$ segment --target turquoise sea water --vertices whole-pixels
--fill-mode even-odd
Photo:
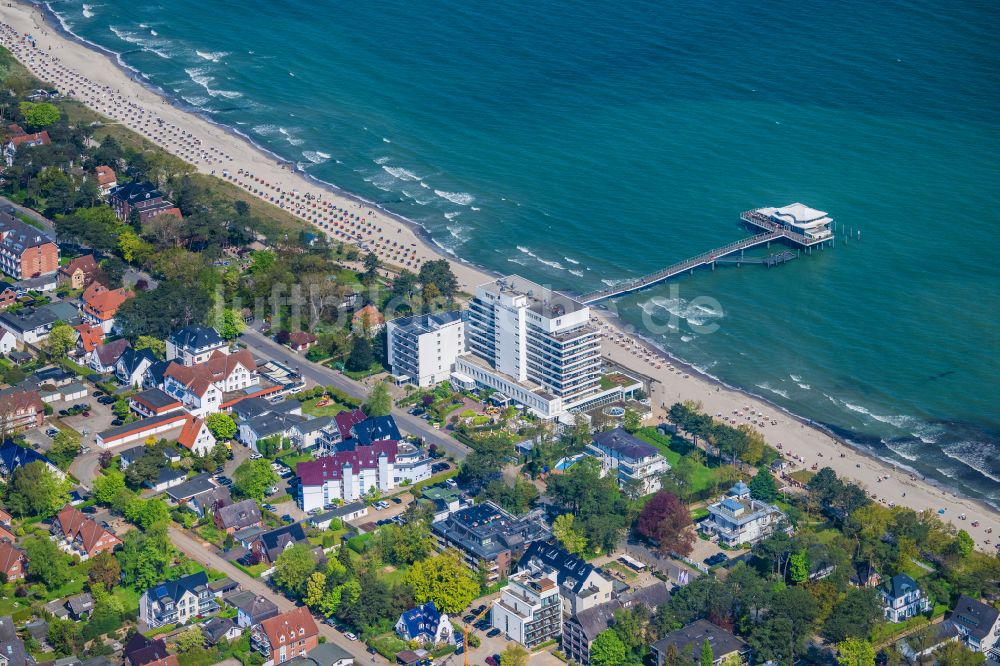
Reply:
[[[800,201],[831,213],[842,230],[836,247],[771,270],[752,266],[704,272],[607,304],[652,341],[708,373],[828,426],[862,447],[1000,505],[1000,395],[997,374],[1000,275],[993,236],[1000,225],[999,61],[991,31],[1000,11],[990,2],[719,2],[587,1],[292,2],[68,0],[48,3],[71,32],[105,48],[172,97],[239,131],[316,177],[373,200],[423,225],[449,253],[497,271],[516,272],[558,288],[581,292],[643,273],[744,236],[737,214],[748,208]]]

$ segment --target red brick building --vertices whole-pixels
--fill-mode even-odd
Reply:
[[[14,432],[41,426],[44,420],[44,405],[37,390],[27,390],[17,387],[13,387],[8,389],[0,390],[0,430],[7,432]]]
[[[112,551],[123,542],[114,534],[104,528],[77,509],[68,504],[54,517],[52,525],[52,531],[71,552],[80,555],[81,559],[87,559],[105,551]]]
[[[138,211],[140,222],[144,223],[156,216],[166,214],[181,218],[180,210],[149,182],[132,182],[112,188],[108,196],[108,202],[122,222],[128,222],[133,211]]]
[[[33,227],[6,213],[0,213],[0,271],[18,280],[55,273],[59,267],[59,250],[54,241],[42,231]]]
[[[23,552],[7,542],[0,542],[0,573],[5,575],[7,581],[19,580],[24,578],[26,574],[26,567],[27,561]]]
[[[318,645],[318,628],[308,608],[300,607],[293,610],[263,621],[251,628],[251,646],[262,654],[265,660],[264,666],[275,666],[286,662],[298,656],[304,656]]]

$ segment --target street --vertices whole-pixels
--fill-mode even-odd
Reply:
[[[296,370],[307,382],[324,386],[333,386],[355,397],[360,398],[367,395],[368,389],[365,385],[348,377],[337,371],[312,362],[252,328],[246,328],[240,340],[257,356],[274,360]],[[400,409],[393,409],[393,415],[399,427],[403,431],[423,438],[426,444],[433,443],[459,460],[465,457],[469,452],[468,448],[442,431],[434,429],[429,423]]]
[[[182,530],[172,527],[168,529],[172,541],[186,556],[206,567],[220,571],[240,585],[242,589],[251,591],[274,602],[282,613],[298,606],[279,592],[270,588],[262,579],[248,575],[219,556],[211,545],[197,540]],[[325,636],[328,642],[334,643],[354,656],[356,664],[371,663],[389,663],[379,655],[371,655],[366,652],[364,643],[349,640],[333,628],[316,620],[321,635]]]

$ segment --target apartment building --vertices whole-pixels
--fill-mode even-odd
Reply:
[[[600,388],[600,340],[598,331],[589,324],[590,311],[587,306],[567,296],[517,276],[509,276],[477,287],[469,306],[466,330],[466,345],[471,353],[457,356],[455,366],[456,380],[494,389],[545,418],[557,418],[571,409],[599,402],[603,393]]]
[[[264,666],[273,666],[284,663],[298,656],[304,656],[318,645],[319,630],[308,608],[300,607],[262,621],[251,628],[251,647],[260,653],[264,658]]]
[[[54,240],[40,230],[5,212],[0,212],[0,271],[13,278],[19,280],[55,273],[59,267],[59,249]]]
[[[392,373],[400,384],[408,383],[423,387],[432,386],[449,379],[457,357],[466,351],[465,340],[465,325],[460,311],[419,315],[391,320],[387,325],[387,343],[388,359]]]
[[[551,533],[544,522],[540,511],[534,511],[516,518],[490,501],[451,512],[442,520],[433,523],[431,527],[439,550],[454,548],[460,552],[466,565],[476,573],[485,568],[487,585],[495,583],[508,574],[529,545],[535,541],[545,541],[551,539]]]
[[[176,330],[166,341],[166,359],[175,361],[187,367],[206,362],[215,352],[228,353],[230,348],[215,329],[199,325],[192,325]]]
[[[625,488],[632,487],[637,489],[638,497],[657,492],[661,488],[660,476],[670,469],[670,465],[654,446],[633,436],[622,428],[616,429],[595,434],[592,442],[587,448],[586,452],[600,461],[602,468],[602,475],[612,474],[616,476],[620,487]]]
[[[504,633],[508,638],[530,649],[535,646],[558,636],[561,632],[562,618],[560,596],[555,571],[543,570],[520,572],[509,577],[507,585],[501,590],[499,599],[493,604],[491,621],[493,627]]]
[[[518,571],[554,572],[561,597],[563,601],[563,613],[567,616],[574,616],[586,610],[611,600],[613,588],[612,582],[601,574],[596,567],[573,555],[557,545],[537,540],[527,547],[518,564]]]
[[[165,581],[144,592],[139,601],[139,618],[151,628],[171,624],[183,624],[198,616],[212,613],[219,609],[219,605],[209,585],[205,572],[199,572],[171,581]]]

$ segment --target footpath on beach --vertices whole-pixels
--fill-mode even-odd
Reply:
[[[56,32],[33,7],[21,3],[0,7],[0,43],[39,78],[193,165],[200,172],[223,179],[267,202],[283,208],[330,237],[374,252],[388,265],[417,271],[422,263],[443,258],[409,223],[353,196],[317,184],[225,128],[177,108],[135,79],[106,55]],[[899,505],[938,513],[943,520],[968,531],[980,549],[994,553],[988,530],[1000,531],[1000,514],[982,503],[960,497],[892,465],[861,452],[764,401],[723,386],[667,358],[661,352],[623,331],[614,319],[595,310],[594,321],[602,333],[602,352],[608,359],[650,379],[654,417],[663,418],[671,403],[684,400],[700,400],[705,411],[720,420],[751,424],[798,469],[829,466],[841,476],[861,484],[875,500],[887,506]],[[469,265],[448,259],[464,291],[495,278]]]

